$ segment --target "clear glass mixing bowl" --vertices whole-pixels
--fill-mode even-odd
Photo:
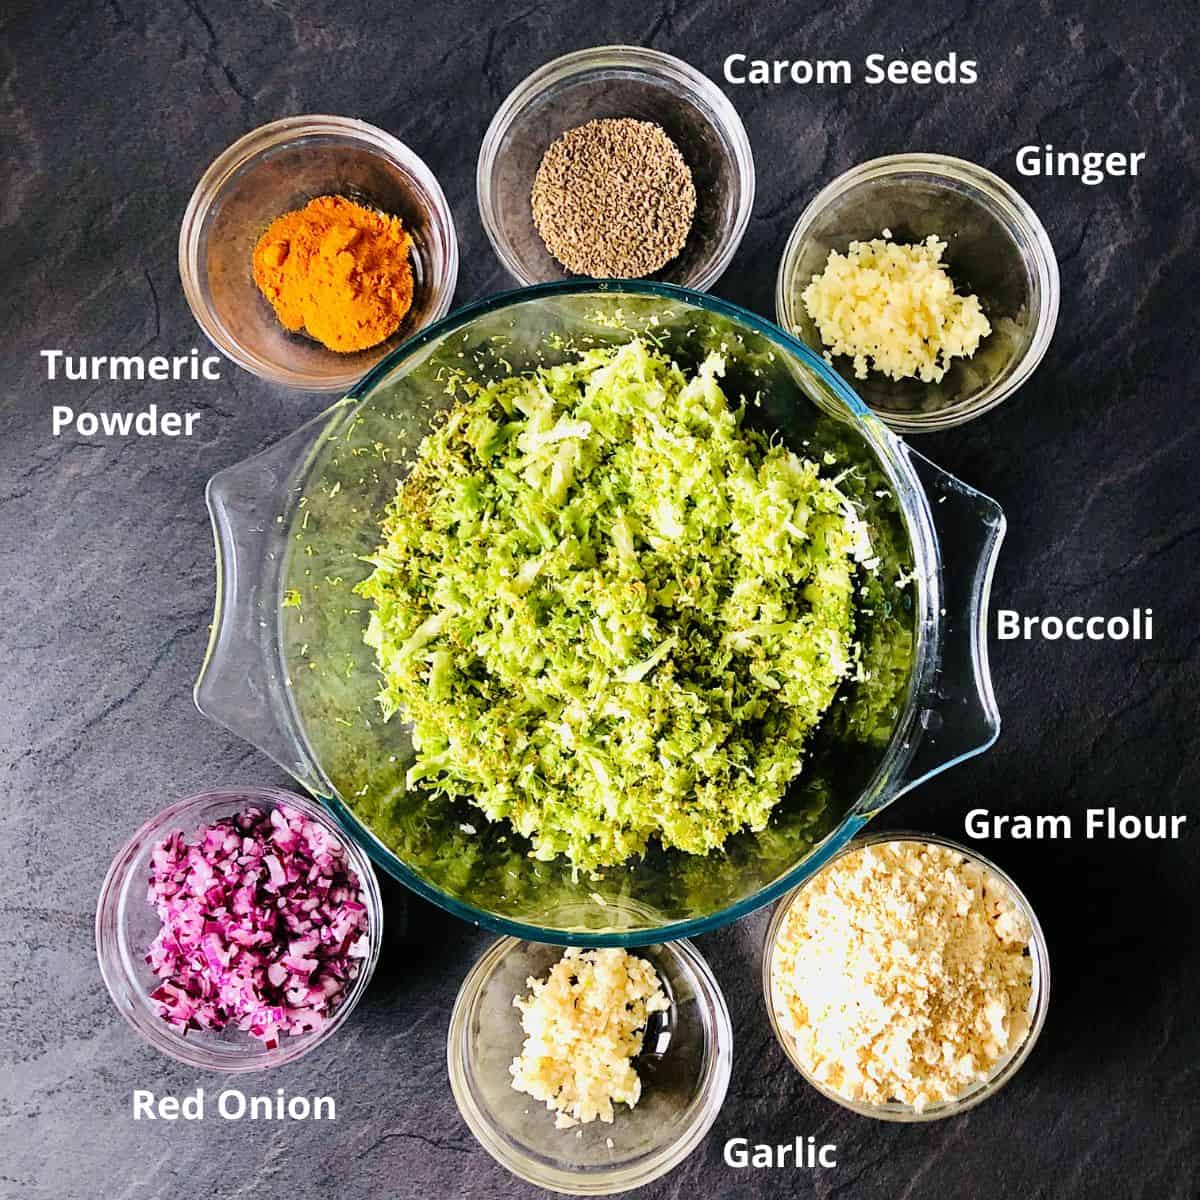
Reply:
[[[1005,519],[995,503],[938,469],[899,440],[819,357],[769,322],[717,298],[658,283],[549,284],[496,297],[459,311],[395,351],[332,409],[268,451],[216,475],[207,489],[218,554],[218,591],[211,643],[195,692],[199,709],[261,748],[324,801],[384,869],[425,897],[470,921],[534,941],[582,945],[644,945],[712,929],[774,899],[818,868],[879,809],[925,778],[993,744],[999,725],[986,659],[986,602]],[[572,344],[621,343],[640,330],[652,333],[687,370],[717,347],[726,355],[725,390],[749,401],[746,420],[774,433],[803,454],[833,450],[870,527],[881,567],[865,578],[856,620],[866,678],[846,682],[812,742],[805,772],[779,804],[766,830],[731,837],[722,852],[700,857],[658,849],[598,878],[576,877],[566,861],[536,862],[506,824],[489,825],[470,804],[438,801],[404,784],[413,749],[399,720],[384,724],[377,709],[378,673],[362,635],[370,606],[352,592],[379,540],[378,520],[436,414],[450,403],[443,376],[451,368],[485,379],[563,358]]]

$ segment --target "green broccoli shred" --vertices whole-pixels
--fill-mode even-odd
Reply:
[[[373,604],[366,635],[384,680],[378,698],[384,714],[411,722],[415,755],[407,784],[471,801],[492,821],[507,820],[543,861],[563,855],[579,870],[596,871],[644,852],[650,840],[694,854],[709,853],[739,829],[761,830],[802,765],[806,743],[844,680],[858,670],[853,625],[856,570],[871,559],[870,538],[855,507],[821,466],[747,429],[719,385],[724,361],[712,354],[690,378],[664,354],[635,339],[622,347],[589,349],[563,364],[466,388],[466,397],[426,439],[382,521],[383,542],[369,561],[375,570],[356,589]]]

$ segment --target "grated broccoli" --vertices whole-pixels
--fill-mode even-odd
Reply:
[[[563,854],[576,868],[591,872],[644,852],[650,839],[698,855],[715,849],[740,828],[761,829],[801,766],[806,741],[856,663],[852,633],[855,565],[871,560],[870,537],[855,508],[822,467],[746,429],[719,385],[724,363],[715,353],[690,377],[664,355],[637,339],[621,347],[588,350],[566,363],[484,385],[463,384],[467,396],[428,437],[382,521],[383,542],[369,561],[374,570],[356,589],[374,603],[366,633],[384,680],[378,697],[385,716],[411,721],[416,755],[407,783],[471,801],[492,821],[507,820],[545,861]]]

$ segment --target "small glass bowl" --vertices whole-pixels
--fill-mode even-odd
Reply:
[[[187,302],[205,334],[221,352],[244,369],[272,382],[309,391],[345,391],[390,351],[421,328],[443,317],[450,308],[457,278],[458,248],[453,218],[441,188],[425,163],[396,137],[363,122],[336,116],[317,115],[285,118],[260,127],[239,139],[215,160],[198,183],[185,212],[179,239],[179,269]],[[413,241],[414,296],[411,308],[394,335],[372,348],[348,354],[333,352],[305,334],[286,331],[254,282],[251,257],[257,240],[275,218],[321,195],[340,195],[399,218]]]
[[[168,1056],[192,1067],[234,1073],[260,1070],[294,1061],[331,1037],[341,1027],[365,992],[378,961],[383,923],[382,900],[377,879],[367,856],[315,802],[281,789],[244,788],[199,793],[172,804],[143,825],[112,862],[101,889],[96,918],[97,951],[102,978],[119,1012],[147,1042]],[[270,812],[281,805],[298,810],[336,837],[361,884],[363,904],[367,907],[369,950],[344,998],[324,1028],[309,1033],[283,1036],[275,1049],[233,1026],[219,1032],[206,1030],[178,1031],[156,1013],[149,995],[161,982],[144,958],[162,925],[147,896],[151,855],[164,836],[180,830],[189,838],[202,826],[254,807]]]
[[[837,357],[835,364],[868,406],[894,429],[911,434],[948,428],[978,417],[1016,392],[1035,370],[1050,342],[1058,316],[1060,289],[1058,265],[1047,233],[1033,210],[1004,180],[971,162],[942,155],[902,154],[872,160],[848,171],[823,189],[801,214],[786,245],[777,278],[776,309],[778,323],[822,355],[826,349],[801,297],[804,289],[824,268],[831,249],[845,254],[851,241],[870,241],[889,228],[896,243],[914,244],[933,234],[948,244],[943,257],[958,291],[976,294],[993,328],[970,359],[955,359],[940,383],[926,383],[915,379],[895,381],[872,370],[864,381],[853,377],[849,359]]]
[[[943,837],[910,832],[883,831],[853,840],[831,858],[819,872],[779,901],[770,920],[764,945],[762,981],[764,997],[772,1029],[789,1060],[809,1084],[835,1103],[860,1115],[886,1121],[908,1123],[927,1122],[961,1114],[996,1094],[1018,1071],[1031,1052],[1042,1030],[1049,1004],[1050,976],[1048,950],[1040,923],[1027,898],[1005,872],[976,851]],[[898,1101],[876,1104],[846,1099],[812,1076],[801,1063],[792,1040],[783,1029],[773,997],[772,968],[778,932],[798,893],[845,855],[882,843],[911,842],[945,846],[993,875],[1005,885],[1030,924],[1029,952],[1033,963],[1029,1007],[1030,1025],[1024,1037],[987,1077],[951,1100],[929,1105],[921,1111]]]
[[[658,123],[676,143],[691,170],[698,201],[693,225],[682,253],[649,278],[707,291],[726,269],[747,227],[754,199],[755,176],[750,144],[740,117],[724,93],[704,75],[670,54],[632,46],[615,45],[582,50],[555,59],[530,75],[510,93],[496,113],[484,137],[477,166],[477,196],[483,226],[502,264],[524,285],[570,278],[570,274],[550,255],[534,225],[530,198],[534,179],[544,153],[561,133],[595,119],[628,117]]]
[[[527,994],[529,977],[543,977],[562,956],[563,948],[503,937],[482,955],[462,985],[452,1013],[448,1038],[448,1064],[451,1087],[462,1116],[477,1139],[493,1158],[523,1180],[547,1190],[578,1195],[606,1195],[642,1186],[668,1172],[696,1148],[712,1126],[726,1094],[732,1066],[732,1027],[723,995],[705,960],[686,939],[632,950],[654,967],[672,1004],[668,1013],[652,1018],[643,1053],[634,1061],[643,1082],[642,1096],[634,1109],[618,1103],[612,1124],[597,1121],[570,1129],[556,1129],[555,1115],[539,1101],[512,1088],[509,1066],[522,1050],[524,1035],[514,997]]]

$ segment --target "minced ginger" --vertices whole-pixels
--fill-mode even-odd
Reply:
[[[1005,883],[956,851],[937,844],[898,840],[846,853],[804,886],[781,924],[772,965],[773,1005],[782,1029],[793,1042],[801,1063],[811,1076],[845,1099],[873,1104],[899,1100],[919,1111],[931,1104],[952,1100],[988,1075],[1016,1049],[1029,1029],[1032,964],[1027,950],[1032,929]]]
[[[654,968],[647,962],[620,949],[568,950],[543,980],[528,978],[529,996],[514,998],[526,1036],[522,1052],[511,1064],[512,1087],[541,1101],[556,1114],[556,1128],[564,1129],[599,1119],[607,1123],[613,1122],[615,1102],[634,1107],[641,1096],[641,1082],[632,1060],[640,1052],[649,1015],[670,1008]]]
[[[955,357],[970,358],[992,329],[976,296],[958,294],[941,258],[948,244],[932,235],[917,245],[895,244],[886,229],[883,237],[866,242],[852,241],[845,256],[832,249],[823,272],[814,276],[801,297],[827,349],[824,357],[831,362],[835,354],[851,356],[856,378],[866,379],[869,367],[895,380],[918,378],[925,382],[939,382]]]

